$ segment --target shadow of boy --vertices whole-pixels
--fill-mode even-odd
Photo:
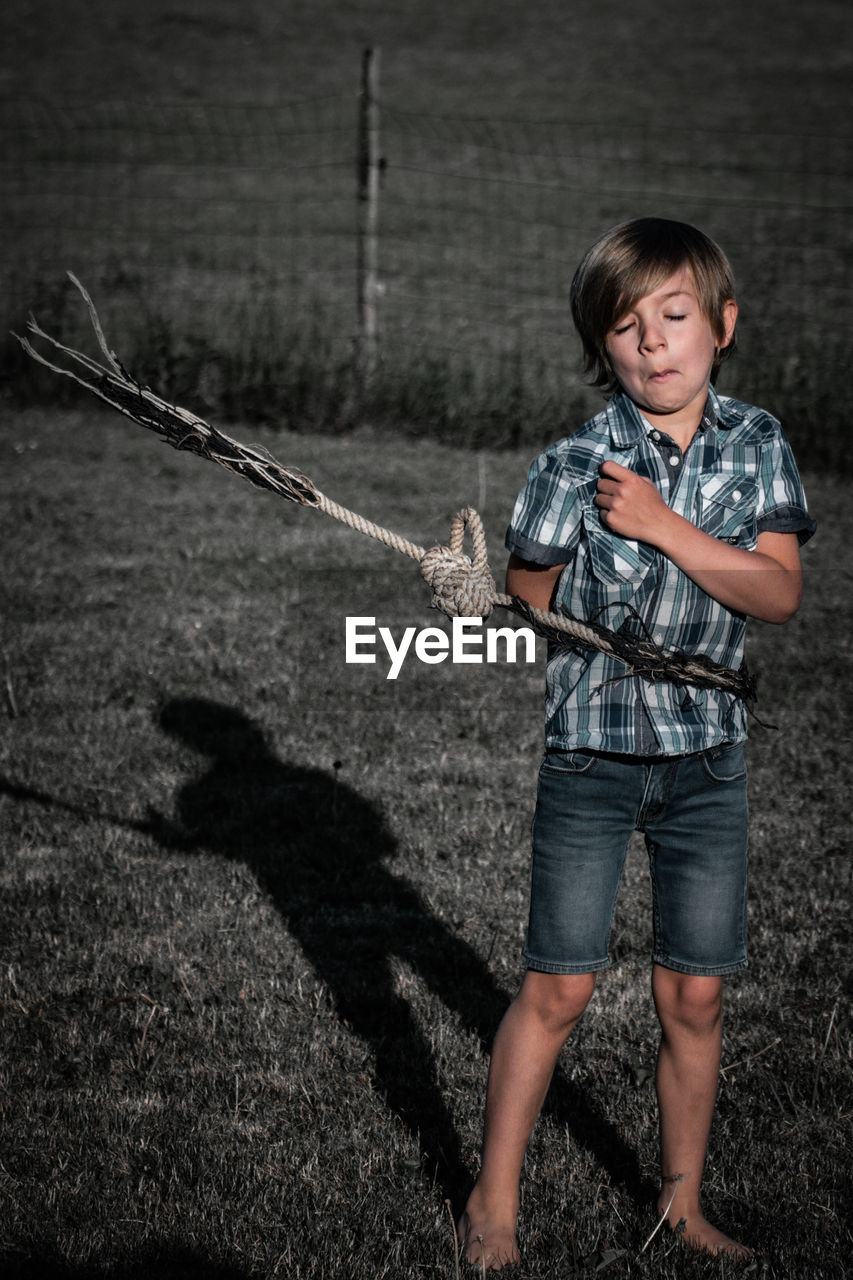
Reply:
[[[393,956],[404,961],[480,1041],[485,1053],[508,999],[479,955],[434,915],[416,888],[386,866],[397,847],[379,811],[334,774],[281,761],[270,749],[260,728],[239,710],[201,699],[175,699],[162,706],[157,720],[164,731],[208,759],[207,770],[178,789],[175,824],[158,815],[148,827],[163,846],[190,851],[204,848],[245,864],[264,888],[319,979],[327,986],[337,1015],[371,1048],[375,1061],[375,1088],[420,1144],[427,1169],[437,1177],[445,1195],[458,1202],[470,1180],[452,1118],[437,1084],[432,1050],[407,1001],[398,992],[391,966]],[[604,1163],[613,1176],[637,1193],[643,1183],[633,1154],[575,1086],[558,1075],[552,1088],[551,1111]]]

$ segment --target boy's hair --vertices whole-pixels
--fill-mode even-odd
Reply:
[[[723,360],[735,350],[735,337],[724,347],[723,307],[736,296],[732,270],[722,251],[709,237],[689,224],[650,216],[619,224],[599,238],[582,259],[571,283],[571,304],[574,321],[583,343],[586,373],[593,373],[593,385],[615,392],[617,385],[606,351],[606,337],[620,318],[643,297],[660,287],[670,276],[685,267],[691,271],[701,310],[710,324],[718,343],[711,376],[715,378]]]

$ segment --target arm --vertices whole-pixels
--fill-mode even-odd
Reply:
[[[682,569],[701,589],[728,608],[773,623],[783,623],[795,613],[801,599],[802,583],[798,540],[795,534],[760,533],[755,551],[745,550],[716,539],[671,510],[652,482],[609,460],[602,465],[596,501],[612,533],[650,543]]]
[[[565,565],[543,566],[523,559],[511,552],[506,574],[506,594],[518,596],[537,609],[550,610],[552,599],[557,582]]]

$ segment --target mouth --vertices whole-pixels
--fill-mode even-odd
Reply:
[[[658,385],[662,384],[677,376],[677,370],[673,369],[666,369],[649,375],[648,382]]]

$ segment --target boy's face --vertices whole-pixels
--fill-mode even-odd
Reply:
[[[698,426],[704,406],[717,343],[711,324],[701,310],[690,270],[686,267],[676,272],[657,289],[641,298],[630,311],[621,316],[607,336],[606,350],[615,375],[622,388],[650,421],[672,434],[683,426]],[[738,306],[731,300],[724,309],[725,339],[720,345],[725,346],[733,336]]]

